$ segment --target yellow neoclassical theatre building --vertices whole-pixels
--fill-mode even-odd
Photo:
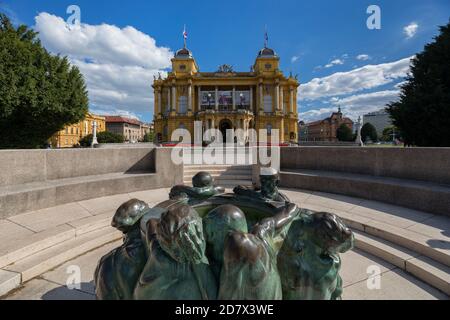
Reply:
[[[191,52],[185,47],[178,50],[172,60],[172,70],[164,80],[160,76],[154,80],[154,121],[156,138],[161,142],[171,141],[172,132],[179,128],[184,128],[190,131],[192,137],[194,137],[194,121],[201,121],[203,131],[213,128],[218,129],[225,135],[227,129],[243,129],[248,139],[248,129],[266,129],[270,135],[273,129],[279,129],[280,143],[291,142],[297,142],[298,134],[297,91],[300,83],[292,76],[285,77],[279,68],[279,58],[274,51],[266,46],[259,52],[250,72],[237,72],[227,65],[223,65],[215,72],[201,72]]]

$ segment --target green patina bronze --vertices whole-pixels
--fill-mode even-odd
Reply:
[[[289,231],[285,242],[278,256],[278,264],[281,276],[283,288],[283,299],[290,300],[333,300],[341,298],[342,290],[342,280],[338,274],[342,263],[338,253],[343,253],[353,248],[354,237],[352,233],[337,216],[329,213],[311,213],[303,218],[294,222]]]
[[[212,177],[209,173],[205,172],[199,172],[193,177],[192,181],[193,187],[183,185],[179,185],[172,188],[169,195],[170,199],[186,196],[189,198],[189,204],[198,203],[215,195],[224,193],[224,188],[214,186],[214,182]]]
[[[133,294],[134,288],[147,260],[146,247],[142,240],[139,225],[140,219],[149,209],[148,205],[144,202],[136,199],[133,199],[120,206],[113,218],[112,226],[116,228],[124,233],[123,244],[102,258],[95,271],[94,278],[97,298],[103,300],[129,300],[133,298]]]
[[[95,273],[97,299],[178,300],[182,299],[193,300],[277,300],[340,299],[342,292],[342,280],[339,275],[341,261],[338,255],[353,247],[353,235],[337,216],[327,213],[317,213],[300,209],[278,190],[279,176],[272,168],[264,168],[261,173],[261,189],[237,186],[232,194],[224,194],[224,188],[215,187],[211,175],[203,171],[193,177],[193,187],[175,186],[170,193],[170,200],[161,203],[150,209],[137,200],[132,200],[119,208],[113,220],[113,225],[124,233],[124,244],[101,259]]]

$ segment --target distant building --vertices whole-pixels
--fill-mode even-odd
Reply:
[[[267,41],[265,47],[259,51],[250,72],[235,72],[231,66],[221,65],[217,71],[207,72],[200,72],[197,64],[190,50],[185,47],[177,51],[172,61],[172,69],[165,79],[158,77],[153,84],[155,101],[154,106],[154,115],[155,131],[158,141],[165,142],[170,141],[173,132],[180,128],[187,129],[194,137],[194,121],[201,122],[203,132],[213,129],[219,129],[225,138],[227,130],[234,129],[240,129],[244,131],[244,136],[248,139],[250,129],[265,129],[272,135],[272,129],[278,129],[279,142],[296,142],[298,138],[297,90],[299,85],[298,80],[291,75],[287,77],[280,70],[280,59],[273,49],[267,48]]]
[[[373,125],[376,129],[378,137],[382,136],[383,132],[386,127],[392,126],[392,121],[390,118],[389,114],[383,109],[381,110],[364,115],[364,119],[363,124],[369,123]]]
[[[337,142],[337,129],[343,124],[347,125],[353,132],[353,122],[350,118],[343,117],[340,107],[338,112],[333,112],[331,116],[325,119],[316,121],[311,123],[304,124],[300,124],[300,132],[303,132],[303,136],[301,135],[300,141],[310,141]]]
[[[145,137],[145,135],[153,131],[154,131],[154,127],[152,123],[142,123],[141,126],[141,135],[142,139],[141,140]]]
[[[125,117],[121,116],[106,116],[106,130],[113,133],[119,134],[124,136],[125,141],[132,142],[137,142],[142,140],[143,136],[142,123],[138,120]]]
[[[95,120],[97,124],[97,132],[102,132],[106,130],[105,117],[100,116],[89,113],[87,113],[86,118],[78,123],[67,126],[62,130],[56,133],[50,140],[53,148],[71,148],[75,146],[79,145],[80,140],[86,136],[93,133],[93,124]]]

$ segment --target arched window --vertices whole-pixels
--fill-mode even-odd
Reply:
[[[269,135],[273,134],[272,133],[272,124],[268,123],[266,127],[267,133]]]

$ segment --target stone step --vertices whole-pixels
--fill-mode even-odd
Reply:
[[[244,166],[231,166],[227,167],[221,166],[200,166],[198,167],[184,167],[184,173],[191,173],[195,174],[199,172],[204,171],[211,173],[220,172],[239,172],[243,171],[246,172],[250,172],[252,171],[252,167]]]
[[[1,270],[0,271],[0,298],[21,285],[21,274],[19,273],[9,271]]]
[[[380,238],[366,234],[362,232],[355,230],[355,246],[360,249],[384,260],[394,265],[411,274],[417,278],[438,289],[450,296],[450,269],[449,267],[421,254]]]
[[[215,183],[216,185],[225,187],[229,187],[233,188],[239,185],[246,186],[252,186],[252,181],[250,180],[220,180]]]
[[[196,169],[194,170],[185,170],[184,172],[184,176],[193,176],[202,171],[205,171],[211,174],[211,175],[224,174],[251,174],[252,172],[251,170],[243,169],[224,169],[204,170],[200,170]]]
[[[438,262],[450,268],[450,242],[432,238],[416,232],[394,226],[390,224],[368,219],[351,213],[339,211],[335,213],[340,216],[347,225],[354,229],[361,231],[365,233],[390,242],[429,258]],[[325,207],[320,211],[328,211]],[[308,208],[308,204],[302,207]],[[431,240],[435,244],[431,245]]]
[[[26,282],[59,265],[78,256],[110,242],[118,240],[122,238],[122,233],[111,227],[107,227],[91,232],[87,233],[73,239],[66,241],[54,246],[41,251],[35,254],[25,258],[3,268],[4,270],[21,274],[21,283]]]
[[[252,175],[240,174],[223,174],[221,175],[212,175],[215,181],[230,180],[252,180]],[[184,181],[192,181],[193,176],[184,176]]]
[[[64,242],[75,238],[81,235],[103,228],[110,226],[112,218],[112,213],[106,213],[72,221],[67,223],[23,238],[17,239],[9,244],[5,248],[0,250],[0,269],[17,261]]]

